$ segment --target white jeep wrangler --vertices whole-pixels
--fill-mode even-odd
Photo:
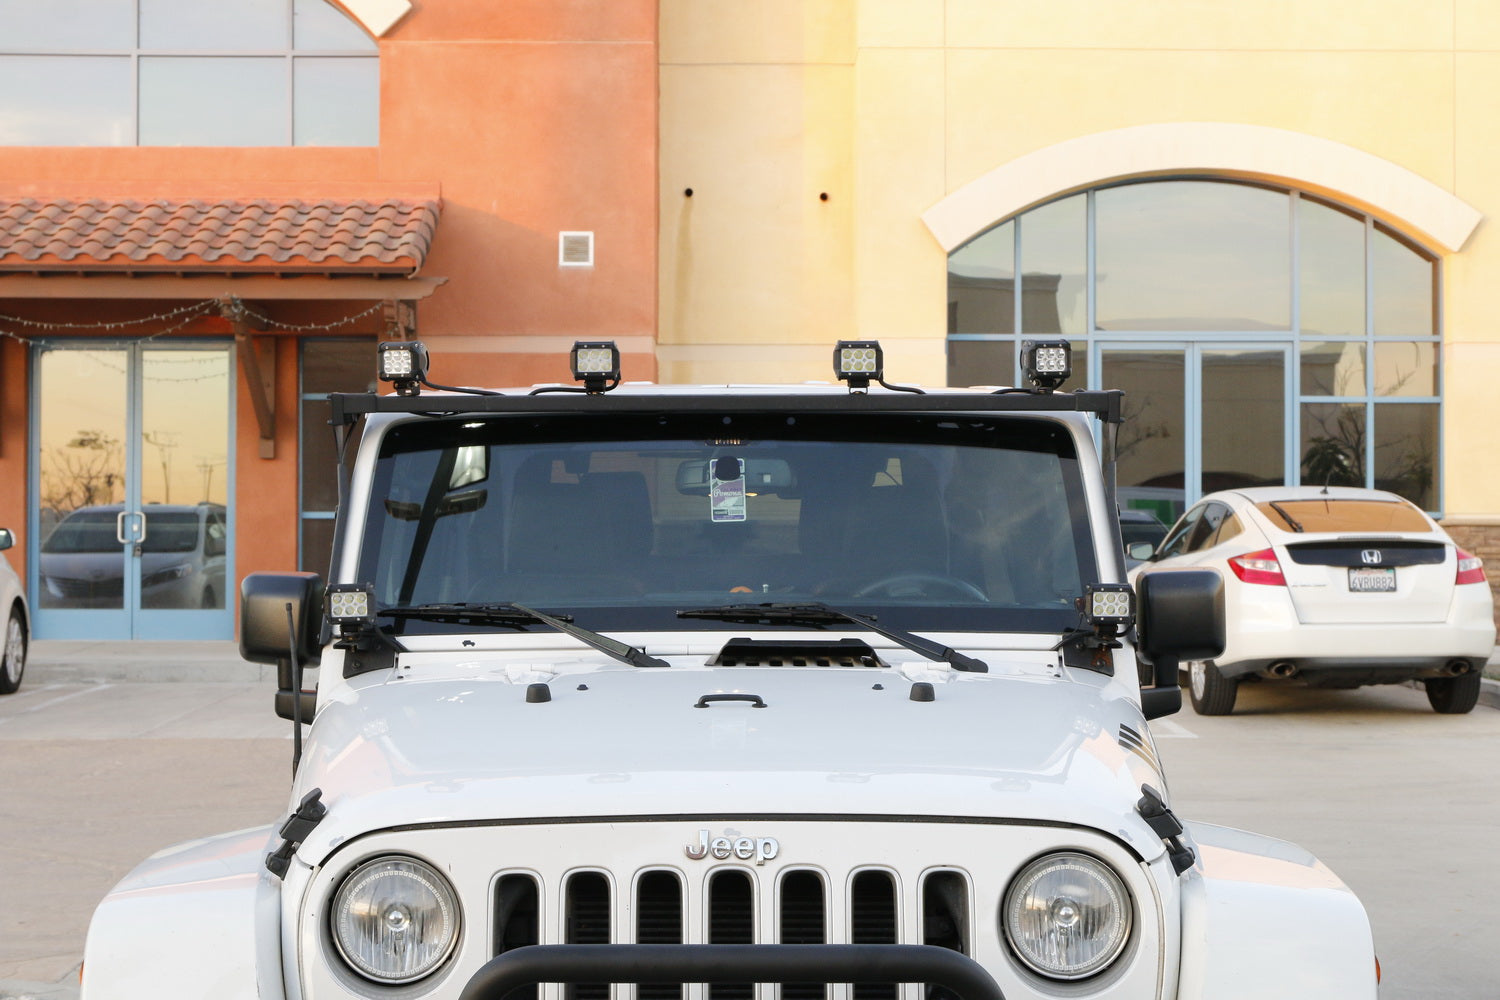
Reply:
[[[572,354],[577,384],[492,392],[433,385],[420,344],[381,344],[380,371],[397,392],[330,397],[341,457],[358,432],[357,455],[344,467],[330,584],[311,574],[252,574],[242,585],[242,650],[248,659],[280,665],[276,710],[294,721],[297,759],[288,815],[273,825],[168,849],[139,866],[101,903],[87,937],[84,1000],[415,1000],[936,1000],[1374,998],[1378,975],[1368,920],[1358,900],[1325,866],[1292,844],[1177,820],[1147,720],[1178,709],[1177,661],[1212,658],[1223,643],[1222,583],[1212,571],[1156,574],[1134,594],[1125,581],[1110,458],[1121,393],[1055,390],[1069,367],[1065,343],[1026,345],[1026,389],[921,390],[886,384],[876,344],[842,341],[834,354],[842,385],[684,387],[622,384],[612,344],[580,344]]]

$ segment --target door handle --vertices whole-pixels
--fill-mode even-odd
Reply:
[[[121,544],[138,544],[144,541],[146,536],[146,520],[142,511],[121,511],[117,516],[117,541]],[[127,517],[131,519],[131,531],[127,533],[126,524]]]

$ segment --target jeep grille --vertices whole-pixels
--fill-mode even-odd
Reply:
[[[563,881],[557,905],[565,916],[561,944],[612,944],[610,927],[629,927],[635,943],[662,944],[694,943],[694,937],[712,944],[786,943],[791,944],[831,943],[827,906],[847,888],[847,900],[835,899],[831,905],[849,907],[849,944],[931,943],[968,953],[968,878],[958,871],[930,871],[920,881],[921,917],[910,926],[904,926],[898,903],[901,891],[895,874],[878,868],[859,871],[845,882],[832,886],[821,871],[790,868],[773,880],[770,873],[727,865],[702,882],[704,899],[694,901],[679,873],[663,870],[647,871],[629,889],[629,900],[615,899],[611,881],[598,871],[573,872]],[[496,882],[494,954],[547,941],[539,917],[542,886],[533,875],[507,875]],[[754,1000],[752,984],[717,985],[706,990],[709,1000]],[[823,984],[787,984],[781,988],[781,1000],[819,1000],[826,995]],[[776,941],[756,942],[757,911],[763,906],[775,906]],[[679,1000],[683,989],[675,984],[648,984],[639,987],[638,1000]],[[603,984],[580,984],[566,989],[567,1000],[609,1000],[609,987]],[[867,985],[854,987],[854,1000],[895,1000],[895,986]],[[684,915],[701,903],[706,931],[695,935]],[[512,1000],[528,1000],[538,995],[534,986]]]

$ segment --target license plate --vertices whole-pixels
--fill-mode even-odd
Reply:
[[[1348,569],[1348,589],[1352,592],[1378,593],[1396,591],[1396,570],[1392,568],[1357,567]]]

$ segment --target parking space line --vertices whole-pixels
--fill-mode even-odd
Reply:
[[[112,687],[108,682],[102,684],[90,685],[82,688],[36,704],[26,706],[17,712],[0,718],[0,725],[7,723],[23,715],[30,714],[55,705],[89,694],[103,691]]]
[[[1150,727],[1153,737],[1159,739],[1198,739],[1197,735],[1179,723],[1169,719],[1158,719],[1150,723]]]

